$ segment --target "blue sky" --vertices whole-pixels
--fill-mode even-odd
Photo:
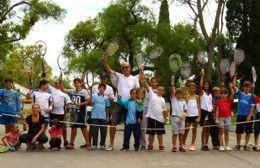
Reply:
[[[53,74],[58,76],[59,72],[58,67],[56,62],[57,58],[61,51],[64,44],[64,38],[69,30],[73,29],[78,22],[83,21],[90,17],[92,18],[96,16],[100,12],[111,3],[111,0],[52,0],[55,2],[67,11],[66,15],[63,21],[59,23],[51,21],[46,22],[39,22],[34,26],[33,30],[29,35],[22,43],[26,45],[33,44],[38,40],[42,40],[46,42],[47,46],[47,53],[45,58],[50,65],[53,69]],[[192,14],[189,8],[180,5],[175,3],[170,4],[170,16],[172,25],[173,25],[179,22],[192,22]],[[159,3],[152,4],[152,0],[142,0],[142,3],[147,5],[155,14],[157,17],[158,15],[159,7]],[[212,3],[207,10],[208,11],[206,15],[207,25],[208,29],[210,29],[212,23],[213,17],[209,12],[216,6]]]

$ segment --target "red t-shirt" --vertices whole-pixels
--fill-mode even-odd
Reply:
[[[62,135],[62,128],[58,128],[54,129],[52,127],[49,131],[49,132],[52,138],[53,137],[54,137]]]
[[[219,100],[217,104],[218,110],[218,114],[219,112],[218,116],[219,118],[230,117],[231,117],[232,111],[232,101],[228,99],[226,100]]]

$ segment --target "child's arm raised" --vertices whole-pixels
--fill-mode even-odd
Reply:
[[[148,93],[150,91],[150,87],[145,79],[143,70],[141,69],[140,68],[139,75],[139,80],[141,84],[146,90]]]
[[[203,94],[203,86],[205,74],[204,69],[202,69],[200,73],[200,77],[199,88],[199,95],[202,96]]]
[[[238,89],[236,86],[237,76],[237,74],[235,74],[233,78],[232,86],[233,84],[232,88],[234,93],[237,93]]]

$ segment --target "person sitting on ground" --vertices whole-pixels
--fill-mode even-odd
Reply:
[[[61,141],[62,134],[62,130],[63,130],[62,126],[62,122],[61,124],[60,121],[56,118],[52,120],[51,121],[51,129],[49,130],[50,136],[50,140],[49,142],[50,146],[49,150],[52,151],[55,147],[58,150],[62,149],[61,148],[61,144],[62,140]]]
[[[43,143],[44,144],[48,141],[48,137],[45,135],[46,123],[44,117],[39,113],[41,112],[40,105],[38,104],[33,104],[32,107],[32,114],[27,117],[26,120],[26,128],[28,128],[28,133],[24,134],[22,134],[19,138],[20,143],[26,143],[27,145],[27,150],[33,150],[38,148],[38,150],[40,150],[44,149]]]
[[[11,128],[10,132],[4,135],[4,138],[3,136],[1,140],[0,138],[0,146],[5,146],[8,150],[13,152],[14,151],[17,149],[17,145],[19,144],[19,138],[20,134],[19,130],[18,125],[13,125]]]

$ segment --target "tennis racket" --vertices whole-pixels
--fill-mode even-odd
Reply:
[[[256,83],[257,79],[257,74],[254,66],[252,66],[252,70],[251,70],[253,81],[253,83]]]
[[[63,71],[65,71],[67,64],[68,66],[69,61],[67,57],[62,57],[62,55],[59,55],[57,59],[57,64],[59,68],[60,72],[60,77],[61,79],[63,75]]]
[[[236,63],[234,60],[230,65],[230,77],[233,78],[236,72]]]
[[[244,50],[240,49],[236,49],[234,55],[234,60],[236,63],[236,65],[238,65],[242,63],[244,61],[245,57]]]
[[[151,61],[156,59],[160,57],[161,56],[163,52],[163,48],[161,47],[157,47],[153,50],[152,51],[149,56],[144,59],[143,60],[140,54],[138,59],[140,64],[139,68],[145,69],[143,68],[145,67],[147,63],[151,62]],[[137,56],[138,58],[138,55]]]
[[[120,46],[119,45],[117,41],[115,41],[110,43],[109,43],[106,49],[105,53],[107,54],[108,58],[112,58],[110,57],[112,56],[118,51]],[[102,59],[100,59],[96,66],[97,67],[99,67],[102,63]]]
[[[36,53],[41,57],[42,69],[42,77],[46,77],[46,69],[44,63],[44,58],[46,54],[47,50],[47,46],[45,42],[41,40],[40,40],[35,43],[36,49]]]
[[[145,61],[142,53],[138,53],[136,56],[136,62],[137,66],[139,69],[143,69],[144,67],[143,66]]]
[[[87,89],[87,90],[89,93],[94,83],[94,76],[92,72],[88,70],[87,70],[83,73],[82,78],[82,80],[84,84],[84,87],[89,89]]]
[[[171,56],[170,54],[169,61],[169,66],[172,72],[175,74],[179,69],[182,64],[182,60],[180,55],[176,54],[172,54]]]
[[[225,58],[223,59],[221,59],[220,64],[220,68],[222,75],[224,75],[229,72],[230,68],[229,70],[230,66],[230,62],[229,59]]]
[[[201,51],[200,53],[199,51],[197,58],[199,63],[203,65],[207,64],[208,62],[208,56],[207,52],[203,51]]]
[[[181,72],[180,70],[181,75],[184,79],[188,79],[190,77],[191,71],[191,65],[188,63],[183,63],[180,68],[181,68]]]

